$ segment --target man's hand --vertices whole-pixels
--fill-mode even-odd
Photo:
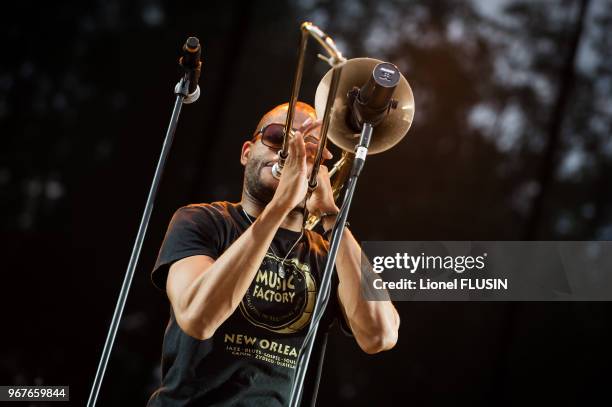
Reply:
[[[318,146],[318,134],[316,134],[321,125],[321,120],[313,121],[307,118],[302,124],[288,140],[288,157],[285,163],[281,177],[273,199],[274,202],[282,208],[289,211],[298,206],[302,205],[308,189],[308,175],[311,170]],[[324,149],[323,156],[323,160],[328,159],[332,157],[331,153],[326,149]],[[325,177],[329,186],[329,176],[325,167]],[[321,172],[319,172],[318,179],[321,179]]]
[[[303,202],[308,188],[306,153],[306,147],[304,142],[303,135],[299,130],[288,141],[288,156],[285,162],[279,182],[272,201],[279,207],[288,212]]]
[[[339,210],[335,203],[333,195],[333,191],[330,180],[329,172],[327,167],[321,164],[317,178],[317,188],[314,190],[307,203],[307,208],[310,213],[318,216],[324,213],[327,214],[335,214],[339,212]],[[330,220],[332,225],[336,218],[331,216]],[[329,229],[328,225],[323,225],[326,231]],[[324,221],[328,221],[325,218]]]

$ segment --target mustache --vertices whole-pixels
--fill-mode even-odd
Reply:
[[[258,161],[258,162],[255,167],[259,173],[261,170],[268,167],[272,167],[278,162],[278,158],[275,158],[275,159],[267,161],[262,160]],[[314,159],[312,156],[312,160],[307,160],[308,172],[308,177],[310,177],[310,171],[312,171],[312,166]],[[323,161],[321,164],[324,165]]]

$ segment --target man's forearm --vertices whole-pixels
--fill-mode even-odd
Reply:
[[[399,324],[399,316],[391,301],[366,301],[361,293],[361,248],[349,230],[345,228],[336,261],[336,266],[339,278],[338,293],[341,305],[357,342],[363,350],[369,353],[375,353],[392,348],[397,340]]]
[[[198,330],[202,338],[210,337],[219,326],[235,311],[251,283],[279,227],[287,215],[287,211],[278,207],[273,201],[265,207],[260,215],[246,231],[232,244],[225,251],[207,270],[199,275],[187,288],[179,302],[181,309],[188,320],[199,325]]]

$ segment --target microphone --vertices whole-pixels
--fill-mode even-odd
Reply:
[[[348,105],[346,121],[348,126],[357,133],[361,132],[364,123],[369,123],[374,127],[382,122],[390,110],[397,107],[398,101],[392,98],[395,89],[399,82],[401,75],[398,68],[393,64],[388,62],[384,62],[376,65],[373,70],[372,74],[364,85],[360,88],[355,86],[348,93]]]
[[[184,69],[186,78],[188,82],[188,95],[185,95],[185,103],[191,103],[198,99],[200,93],[198,84],[200,75],[202,62],[200,61],[201,53],[201,46],[198,38],[194,37],[189,37],[186,41],[182,48],[182,55],[179,59],[179,65]]]

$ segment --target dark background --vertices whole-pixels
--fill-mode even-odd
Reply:
[[[518,0],[448,1],[346,1],[194,2],[100,0],[91,2],[16,2],[0,14],[0,198],[3,314],[0,354],[0,385],[71,385],[71,405],[85,405],[137,229],[173,103],[172,89],[178,78],[178,49],[188,35],[197,35],[203,43],[202,97],[184,109],[98,404],[102,406],[143,405],[159,381],[160,346],[168,314],[168,300],[150,284],[149,273],[169,219],[176,208],[187,203],[239,199],[243,169],[238,162],[241,144],[251,135],[262,113],[288,99],[294,68],[300,21],[312,20],[330,34],[347,57],[369,56],[397,63],[411,84],[416,100],[416,117],[408,136],[392,151],[370,158],[360,181],[349,221],[360,240],[612,240],[612,103],[612,34],[612,3],[605,0],[529,1]],[[364,355],[350,339],[332,335],[318,399],[320,405],[523,405],[538,401],[544,404],[592,405],[609,400],[608,381],[612,359],[609,303],[397,303],[402,319],[399,343],[393,350],[376,356]],[[302,99],[312,103],[314,90],[326,67],[320,62],[305,71]],[[315,63],[313,42],[309,59]]]

